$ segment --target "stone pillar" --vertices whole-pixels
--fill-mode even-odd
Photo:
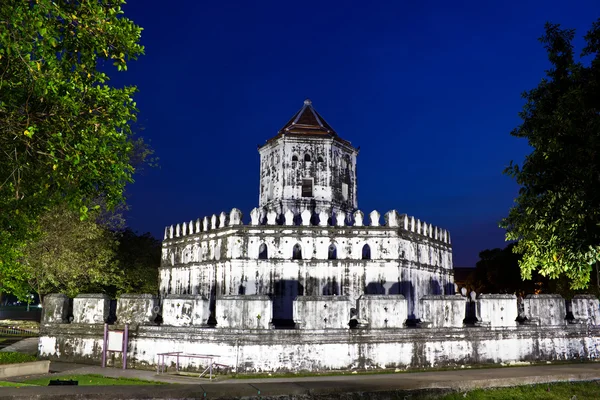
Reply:
[[[352,307],[349,296],[297,296],[293,304],[293,309],[294,321],[299,329],[348,329],[351,316],[350,312]]]
[[[593,295],[576,295],[571,301],[572,311],[574,319],[573,323],[585,324],[598,326],[600,323],[600,316],[599,301],[597,297]]]
[[[209,306],[209,300],[205,297],[201,295],[168,294],[163,301],[162,308],[163,325],[176,326],[201,326],[206,324],[210,315]]]
[[[477,325],[495,328],[503,328],[516,327],[518,314],[517,299],[515,295],[511,294],[480,294],[476,302],[476,309]]]
[[[109,316],[110,298],[104,294],[78,294],[73,300],[73,323],[92,324],[101,324],[105,323]]]
[[[361,322],[367,322],[370,329],[395,328],[403,328],[407,317],[407,301],[403,295],[363,295],[357,300],[359,317]]]
[[[524,304],[524,312],[527,319],[526,324],[542,326],[558,326],[565,325],[566,309],[564,300],[560,295],[552,294],[540,294],[536,295],[527,295],[523,302]]]
[[[217,328],[242,329],[270,329],[272,320],[272,302],[268,295],[228,295],[217,297],[216,302]]]
[[[428,328],[458,328],[463,327],[463,321],[465,317],[466,307],[466,298],[459,295],[426,295],[420,299],[422,318],[421,326]]]
[[[43,298],[42,320],[42,324],[55,324],[68,323],[69,311],[69,298],[64,294],[48,294]]]
[[[156,296],[149,294],[122,294],[117,301],[117,309],[116,313],[117,317],[117,322],[120,324],[145,325],[149,325],[153,324],[158,312],[158,299]]]

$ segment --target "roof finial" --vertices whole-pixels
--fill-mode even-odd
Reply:
[[[307,99],[304,100],[304,105],[311,105],[312,103],[312,101],[311,100],[307,98]]]

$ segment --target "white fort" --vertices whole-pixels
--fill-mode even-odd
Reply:
[[[393,210],[382,216],[374,210],[366,217],[358,210],[356,174],[357,149],[337,135],[307,100],[299,112],[271,139],[258,149],[261,155],[260,206],[252,211],[247,225],[238,209],[166,227],[160,271],[160,294],[125,294],[117,298],[115,316],[111,317],[111,300],[105,294],[81,294],[71,300],[63,294],[45,295],[39,343],[39,356],[55,360],[98,363],[105,359],[101,353],[109,332],[128,330],[127,362],[130,367],[159,367],[166,361],[169,367],[205,371],[209,359],[236,372],[263,372],[455,367],[482,364],[576,360],[597,360],[600,356],[600,315],[597,297],[580,294],[567,303],[561,296],[548,294],[529,295],[519,303],[514,294],[455,295],[449,232]],[[113,366],[126,359],[114,352],[107,360]]]
[[[454,294],[451,241],[449,233],[445,230],[393,210],[383,216],[377,211],[370,212],[367,217],[358,209],[356,169],[358,150],[339,136],[314,108],[307,98],[301,108],[277,134],[260,147],[260,184],[259,207],[251,211],[249,224],[244,224],[241,212],[236,209],[170,226],[165,229],[160,272],[161,297],[172,295],[200,295],[209,300],[211,321],[220,324],[224,322],[215,309],[216,299],[223,296],[240,295],[268,295],[272,303],[272,321],[275,326],[290,326],[293,322],[301,323],[294,314],[294,300],[299,296],[345,296],[353,306],[361,295],[403,295],[407,299],[408,319],[420,319],[419,300],[424,295]],[[357,310],[350,308],[344,318],[348,321]]]

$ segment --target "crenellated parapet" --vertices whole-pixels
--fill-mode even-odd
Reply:
[[[237,209],[166,227],[162,250],[160,277],[160,291],[164,294],[196,294],[210,296],[214,285],[225,295],[269,295],[282,282],[296,280],[304,289],[304,294],[314,296],[332,292],[356,299],[364,294],[405,294],[411,319],[419,310],[418,297],[425,294],[453,294],[452,249],[449,232],[429,223],[393,210],[382,214],[375,210],[367,214],[359,210],[352,213],[322,211],[315,213],[305,210],[297,214],[288,209],[281,213],[256,207],[249,213],[249,221],[244,223],[242,213]],[[286,310],[274,316],[274,320],[291,319],[291,301],[295,295],[290,291]]]
[[[282,214],[260,208],[254,208],[250,213],[250,223],[246,227],[273,227],[277,226],[288,227],[294,226],[303,227],[342,228],[359,228],[363,229],[378,228],[391,228],[413,233],[417,235],[451,245],[450,233],[446,230],[405,214],[400,214],[395,210],[389,211],[383,215],[383,224],[381,220],[381,215],[377,210],[372,211],[366,216],[362,211],[358,210],[353,213],[329,213],[322,211],[314,214],[307,210],[297,215],[289,210]],[[223,212],[202,218],[165,227],[164,240],[175,239],[198,234],[214,232],[221,229],[244,226],[242,212],[235,207],[229,213]]]
[[[40,357],[62,362],[102,362],[102,349],[112,342],[111,335],[125,330],[124,324],[128,324],[127,367],[145,369],[165,364],[170,371],[176,364],[180,370],[202,372],[208,366],[184,355],[208,355],[221,366],[228,366],[238,372],[272,372],[384,370],[459,367],[486,364],[492,365],[537,362],[593,361],[598,359],[600,344],[600,328],[589,313],[597,313],[598,299],[590,295],[572,300],[574,323],[562,323],[568,314],[556,304],[565,301],[559,296],[529,298],[528,317],[538,322],[533,324],[514,319],[517,312],[516,299],[511,295],[481,295],[479,315],[483,324],[463,323],[469,300],[461,296],[429,296],[422,299],[428,306],[420,324],[409,327],[403,323],[407,318],[406,300],[400,295],[380,295],[364,296],[355,301],[347,296],[296,296],[294,303],[294,325],[279,330],[271,323],[276,304],[273,297],[262,295],[230,295],[217,297],[215,319],[208,320],[208,299],[202,296],[175,296],[163,299],[161,313],[152,322],[146,317],[154,315],[153,295],[140,295],[118,300],[117,323],[104,325],[106,299],[101,295],[86,295],[73,302],[73,311],[69,310],[69,299],[61,295],[49,295],[44,298],[44,318],[41,325],[38,348]],[[553,318],[537,319],[538,315],[549,311],[555,314]],[[116,356],[105,359],[110,365],[121,364]],[[166,353],[181,355],[158,363]]]
[[[482,294],[471,300],[477,302],[477,323],[466,323],[468,298],[460,295],[427,295],[419,298],[423,305],[419,328],[452,328],[475,327],[494,329],[515,329],[532,325],[548,327],[582,323],[582,308],[586,307],[586,325],[597,327],[598,297],[591,295],[579,295],[569,302],[575,311],[569,320],[565,307],[565,300],[559,295],[530,295],[524,300],[526,319],[519,322],[517,296],[508,294]],[[364,329],[403,329],[408,315],[406,298],[401,295],[363,295],[356,300],[348,296],[326,295],[309,296],[299,295],[293,301],[293,315],[296,329],[306,330],[359,328]],[[157,297],[147,294],[123,295],[117,300],[116,324],[147,325],[156,325],[157,315],[162,316],[162,326],[208,328],[211,314],[208,297],[200,295],[167,295],[160,306]],[[230,329],[273,329],[272,323],[274,302],[272,297],[265,295],[221,295],[216,298],[216,309],[213,322],[217,328]],[[72,319],[65,318],[69,313],[69,299],[60,293],[45,296],[43,324],[103,324],[108,320],[110,299],[104,294],[83,294],[73,298]]]

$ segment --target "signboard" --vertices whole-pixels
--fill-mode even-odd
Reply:
[[[108,334],[108,343],[107,350],[109,351],[118,352],[122,352],[123,346],[123,340],[124,332],[122,331],[109,331]]]
[[[122,354],[123,369],[126,369],[127,361],[127,352],[129,340],[129,325],[125,324],[123,331],[117,330],[110,331],[108,325],[106,322],[104,325],[104,330],[102,352],[102,368],[106,368],[107,356],[107,352],[118,352]]]

